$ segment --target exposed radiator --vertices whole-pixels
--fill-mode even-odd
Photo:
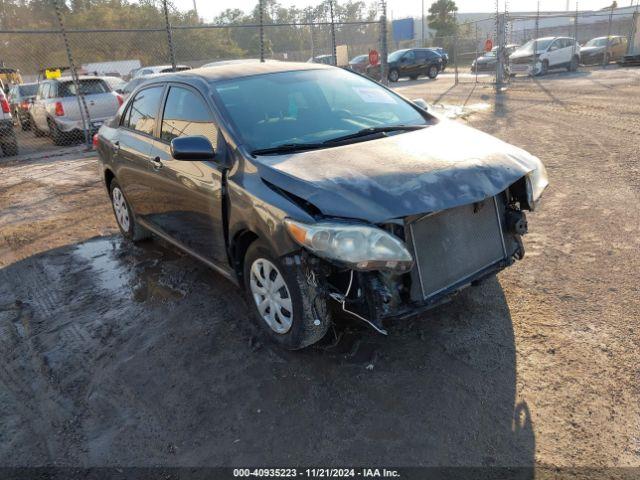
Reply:
[[[424,299],[428,299],[454,286],[507,257],[498,206],[496,198],[492,197],[479,203],[461,206],[423,217],[409,224],[421,294]]]

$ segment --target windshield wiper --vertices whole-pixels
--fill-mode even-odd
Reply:
[[[363,129],[355,133],[339,137],[325,141],[324,144],[328,144],[339,143],[350,140],[377,134],[398,131],[412,131],[426,128],[427,125],[396,125],[398,126],[372,127]]]
[[[260,155],[275,154],[310,150],[324,148],[325,146],[324,144],[316,143],[288,143],[268,148],[258,149],[251,152],[252,155]]]

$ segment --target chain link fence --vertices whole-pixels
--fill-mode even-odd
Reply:
[[[455,83],[483,83],[500,88],[510,80],[509,55],[518,46],[538,38],[559,36],[574,38],[583,46],[600,37],[615,39],[615,44],[593,55],[582,55],[582,62],[605,67],[628,51],[638,14],[631,9],[591,12],[518,14],[499,12],[458,22],[455,34],[443,36],[430,31],[410,41],[394,42],[390,23],[386,16],[386,1],[379,1],[366,8],[362,2],[319,1],[317,6],[301,10],[277,11],[278,3],[261,0],[250,13],[239,16],[236,9],[227,11],[205,24],[194,11],[182,12],[162,0],[152,0],[138,4],[127,4],[117,21],[107,22],[112,14],[107,3],[74,13],[60,0],[52,0],[53,5],[37,11],[25,10],[21,22],[29,28],[6,29],[7,21],[0,12],[0,39],[3,46],[1,76],[10,111],[5,114],[0,144],[5,155],[47,155],[68,147],[85,148],[98,127],[114,114],[128,93],[149,75],[238,59],[269,60],[324,63],[353,69],[382,81],[387,82],[386,54],[401,48],[425,47],[437,49],[446,54],[446,66],[439,75]],[[369,65],[369,53],[374,50],[380,53],[380,64],[374,68]],[[128,28],[98,28],[102,23]],[[101,20],[95,22],[87,21],[92,15]],[[89,23],[97,28],[81,28]],[[494,51],[485,51],[488,44]]]

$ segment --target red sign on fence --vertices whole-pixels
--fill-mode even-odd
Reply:
[[[379,52],[378,54],[377,50],[371,50],[369,53],[369,63],[374,66],[375,66],[378,64],[379,60]]]
[[[484,47],[485,52],[490,52],[493,48],[493,42],[491,39],[487,39]]]

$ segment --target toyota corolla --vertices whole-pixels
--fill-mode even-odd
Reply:
[[[248,62],[192,70],[152,78],[133,92],[112,121],[102,126],[95,140],[101,161],[101,171],[121,233],[134,242],[154,234],[199,259],[245,290],[257,323],[284,348],[299,349],[319,341],[338,317],[352,315],[383,333],[388,322],[415,314],[437,304],[466,287],[500,271],[524,256],[523,236],[527,231],[526,211],[534,210],[548,182],[544,165],[533,155],[474,129],[434,115],[420,102],[414,103],[357,73],[318,64]]]

